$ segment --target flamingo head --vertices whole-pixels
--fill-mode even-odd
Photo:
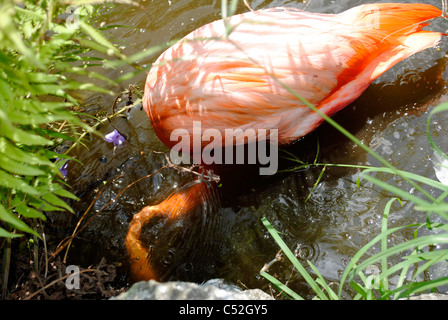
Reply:
[[[174,193],[158,205],[149,206],[145,207],[132,218],[125,242],[126,248],[130,258],[130,272],[132,281],[150,280],[165,281],[180,279],[187,281],[203,281],[195,278],[199,276],[204,277],[213,269],[213,262],[204,261],[208,257],[207,252],[215,252],[214,241],[208,241],[207,236],[214,234],[208,230],[219,226],[215,208],[219,202],[211,186],[203,182]]]

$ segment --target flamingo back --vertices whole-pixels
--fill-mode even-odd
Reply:
[[[218,20],[195,30],[161,55],[154,64],[147,77],[143,105],[159,138],[170,147],[179,142],[171,140],[171,133],[176,129],[184,129],[191,135],[193,131],[193,121],[201,122],[201,130],[216,129],[223,133],[225,129],[278,129],[278,144],[287,144],[314,130],[323,120],[285,87],[288,87],[328,115],[332,115],[358,98],[371,82],[398,62],[421,50],[435,46],[441,37],[441,33],[422,30],[429,20],[441,15],[441,11],[433,6],[424,4],[370,4],[356,7],[339,14],[322,14],[310,13],[290,8],[276,8],[256,11],[233,16],[226,20]],[[233,143],[239,144],[250,142],[243,133]]]

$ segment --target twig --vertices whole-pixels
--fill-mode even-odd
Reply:
[[[446,19],[447,17],[447,0],[442,0],[442,17]]]
[[[273,264],[282,260],[282,254],[281,256],[282,250],[280,250],[276,255],[274,259],[263,266],[259,273],[267,272],[268,270]]]
[[[6,298],[7,287],[9,276],[10,265],[11,253],[11,237],[10,239],[9,237],[5,239],[5,243],[3,264],[4,269],[3,272],[2,297]]]
[[[194,165],[188,168],[173,164],[167,154],[164,154],[167,163],[168,164],[164,166],[168,168],[173,168],[179,171],[182,171],[191,173],[198,176],[201,182],[205,181],[216,182],[216,183],[220,181],[220,177],[217,175],[213,174],[213,170],[206,170],[206,174],[205,175],[204,171],[198,172],[193,169],[201,166]],[[154,151],[154,153],[164,153],[162,152]]]
[[[45,264],[45,270],[44,277],[47,278],[48,270],[48,253],[47,249],[46,236],[44,232],[42,234],[42,239],[44,246]]]
[[[33,235],[33,247],[34,265],[34,269],[37,274],[39,267],[38,244],[38,237],[35,235]],[[34,231],[35,230],[37,230],[37,222],[35,217],[33,220]]]
[[[306,11],[306,10],[308,6],[311,2],[313,0],[308,0],[308,2],[306,2],[306,0],[305,1],[306,3],[304,8],[301,10],[305,11]]]
[[[129,84],[128,93],[128,101],[126,103],[127,106],[133,104],[133,94],[134,86],[131,84]]]
[[[76,236],[80,232],[86,227],[84,226],[81,230],[77,231],[77,230],[80,225],[81,222],[93,206],[96,201],[102,193],[108,184],[112,183],[123,176],[123,174],[121,174],[113,179],[113,180],[104,185],[102,189],[91,203],[82,216],[78,222],[73,232],[71,237],[69,237],[62,247],[59,245],[56,251],[51,255],[50,259],[57,255],[64,247],[68,246],[66,252],[64,256],[63,261],[65,264],[68,251],[72,241]],[[98,212],[94,217],[98,214],[100,213]]]
[[[247,1],[248,0],[243,0],[244,5],[252,12],[253,12],[253,9],[252,9]]]
[[[113,104],[112,105],[112,112],[114,115],[115,111],[115,108],[117,104],[118,100],[119,102],[120,96],[121,95],[117,95],[115,99],[114,100]]]
[[[58,129],[55,131],[60,132],[61,132],[63,128],[67,122],[67,120],[64,120],[60,125]]]

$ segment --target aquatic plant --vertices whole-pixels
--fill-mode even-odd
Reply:
[[[356,166],[363,170],[357,181],[359,185],[363,179],[390,193],[391,197],[385,207],[382,215],[381,232],[364,246],[352,257],[340,279],[338,290],[333,290],[319,271],[311,262],[307,261],[308,266],[304,267],[288,247],[266,217],[261,220],[282,251],[315,293],[315,299],[332,300],[342,299],[342,292],[347,291],[347,283],[355,294],[352,299],[382,300],[407,298],[412,295],[424,292],[435,292],[439,286],[448,285],[448,276],[443,276],[435,279],[418,281],[418,277],[435,265],[448,262],[448,250],[444,249],[442,245],[448,243],[448,206],[446,200],[448,193],[448,185],[426,177],[397,169],[330,118],[326,117],[327,121],[337,128],[359,146],[372,155],[385,166],[380,167]],[[408,201],[413,204],[416,212],[424,213],[427,217],[425,222],[391,228],[388,227],[392,204],[396,202]],[[448,157],[433,140],[430,131],[433,116],[438,113],[448,111],[448,103],[443,103],[430,111],[427,120],[427,135],[429,143],[438,156],[440,162],[446,161]],[[260,273],[267,279],[284,295],[288,298],[303,300],[303,298],[283,283],[268,273],[265,267]],[[375,176],[376,172],[399,177],[407,182],[417,190],[414,194]],[[392,246],[388,246],[388,238],[405,229],[411,229],[413,233],[413,239],[403,241]],[[322,166],[324,170],[328,166],[347,166],[343,164],[324,164],[315,162],[308,164],[290,154],[287,157],[298,164],[293,170],[297,170],[309,166]],[[388,265],[388,258],[400,256],[402,261],[394,265]],[[440,195],[436,197],[432,196],[423,186],[427,186],[439,191]],[[393,286],[389,282],[393,275],[399,275]],[[372,254],[372,249],[380,243],[380,251]],[[316,182],[315,186],[319,183],[320,175]]]

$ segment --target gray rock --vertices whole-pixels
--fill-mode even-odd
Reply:
[[[429,294],[425,294],[417,295],[409,297],[409,300],[448,300],[448,295],[444,294],[435,293],[431,293]],[[406,300],[406,298],[404,298],[401,300]]]
[[[226,284],[220,279],[214,279],[200,285],[195,283],[176,281],[162,283],[153,280],[147,281],[142,281],[134,284],[125,292],[110,300],[273,300],[273,298],[261,290],[257,289],[243,290],[235,286]]]

